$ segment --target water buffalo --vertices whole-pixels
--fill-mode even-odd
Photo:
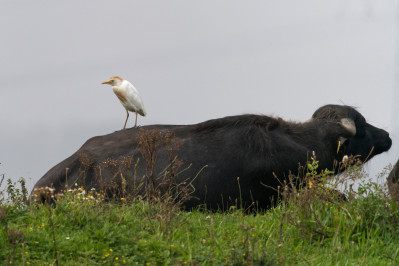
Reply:
[[[399,201],[399,159],[394,166],[387,179],[387,181],[388,189],[389,193],[394,200]]]
[[[277,198],[275,189],[279,184],[274,175],[282,179],[291,171],[295,174],[298,170],[298,164],[306,164],[313,151],[319,161],[319,169],[333,169],[335,160],[340,162],[344,155],[360,155],[360,159],[365,160],[390,149],[392,143],[388,133],[367,123],[364,117],[351,106],[327,105],[318,109],[308,121],[301,123],[289,122],[282,119],[260,115],[240,115],[211,120],[193,125],[153,125],[119,131],[111,134],[91,138],[75,153],[48,171],[37,183],[35,187],[53,186],[57,191],[62,190],[66,184],[71,185],[79,178],[87,188],[101,188],[100,184],[107,184],[124,175],[126,182],[141,180],[146,176],[157,175],[164,172],[173,160],[170,156],[171,150],[167,145],[158,145],[155,153],[151,151],[157,134],[169,134],[178,148],[175,152],[184,165],[192,165],[174,177],[176,182],[188,182],[196,189],[184,204],[185,208],[191,208],[205,203],[209,209],[226,209],[233,204],[239,203],[243,208],[255,203],[260,208],[269,208],[272,197]],[[143,136],[143,132],[159,132],[148,134]],[[186,167],[182,166],[179,171]]]

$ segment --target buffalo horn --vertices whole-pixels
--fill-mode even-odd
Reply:
[[[357,135],[356,134],[356,128],[355,124],[353,120],[349,118],[342,118],[340,121],[342,126],[346,129],[351,136]]]

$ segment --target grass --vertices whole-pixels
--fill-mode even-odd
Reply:
[[[177,187],[170,187],[162,196],[155,186],[151,187],[152,194],[147,197],[128,196],[120,198],[121,193],[115,193],[115,197],[111,200],[101,192],[87,191],[77,185],[56,196],[51,188],[42,188],[39,199],[45,204],[32,202],[27,206],[27,192],[23,178],[15,185],[8,179],[6,189],[0,192],[0,261],[6,264],[25,265],[91,265],[95,264],[116,265],[122,264],[133,265],[356,265],[399,265],[399,204],[392,200],[381,185],[366,179],[360,165],[353,164],[340,176],[332,178],[330,170],[318,171],[318,163],[314,155],[305,170],[305,177],[301,179],[300,186],[294,184],[299,178],[290,176],[288,184],[282,184],[282,201],[273,208],[266,211],[250,213],[233,208],[229,212],[219,213],[199,209],[189,212],[178,209],[181,203],[174,201],[171,191]],[[345,190],[349,197],[346,201],[333,189],[359,179],[363,181],[355,192],[350,184]]]
[[[294,264],[319,265],[394,265],[398,263],[399,243],[399,215],[396,203],[388,200],[381,191],[372,189],[364,185],[361,192],[356,198],[346,202],[328,202],[318,198],[309,206],[300,206],[293,200],[282,203],[269,211],[248,215],[237,209],[226,213],[213,213],[198,210],[190,212],[176,210],[172,219],[165,217],[159,205],[138,200],[120,199],[113,201],[104,201],[92,191],[88,194],[78,187],[65,193],[63,198],[57,201],[57,205],[41,204],[25,205],[22,201],[23,195],[14,187],[14,197],[7,202],[3,201],[0,211],[1,226],[0,231],[0,261],[21,265],[47,265],[51,264],[72,265],[104,264],[153,265],[187,264],[220,265],[290,265]]]

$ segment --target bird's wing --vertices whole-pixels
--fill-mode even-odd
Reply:
[[[127,82],[126,87],[127,85],[127,98],[129,102],[132,106],[134,110],[130,110],[132,111],[136,111],[143,116],[147,115],[146,114],[146,111],[141,97],[138,91],[130,82],[126,81]]]

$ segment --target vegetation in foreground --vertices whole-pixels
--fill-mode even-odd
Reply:
[[[393,265],[398,264],[399,242],[399,215],[398,204],[390,199],[382,187],[370,181],[363,181],[355,193],[351,187],[347,191],[349,197],[346,201],[330,187],[336,187],[343,179],[347,185],[349,179],[357,179],[363,175],[360,167],[351,168],[338,178],[330,181],[330,186],[325,185],[330,173],[326,171],[317,172],[317,161],[313,158],[312,162],[308,164],[306,177],[300,189],[292,185],[293,179],[283,186],[282,195],[285,199],[275,207],[267,211],[248,214],[235,208],[225,213],[213,213],[205,210],[181,211],[178,204],[164,198],[117,198],[105,201],[102,194],[95,191],[86,191],[76,186],[67,189],[63,195],[53,195],[51,188],[41,192],[42,197],[55,200],[56,204],[51,200],[44,204],[33,203],[27,206],[27,192],[22,178],[17,185],[8,181],[7,188],[0,195],[0,262],[19,265],[79,265],[98,264],[159,265],[198,265],[301,265]]]

